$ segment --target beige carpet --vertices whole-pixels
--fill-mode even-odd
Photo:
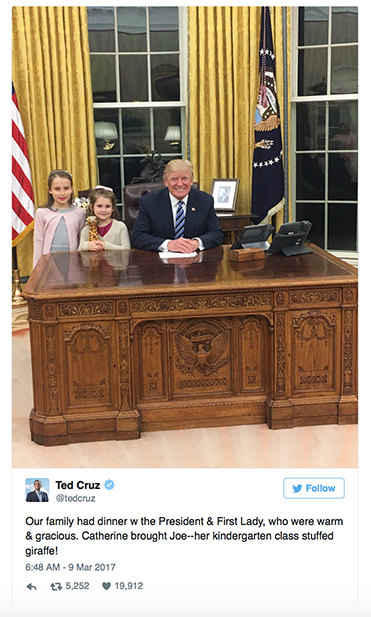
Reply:
[[[124,442],[97,442],[45,448],[32,442],[29,434],[28,417],[33,404],[29,336],[27,318],[27,307],[23,306],[12,310],[13,322],[13,467],[29,467],[104,468],[151,468],[155,467],[190,468],[198,467],[209,468],[267,468],[271,467],[336,468],[357,467],[357,448],[358,426],[322,426],[271,431],[264,425],[184,430],[144,433],[140,440]]]

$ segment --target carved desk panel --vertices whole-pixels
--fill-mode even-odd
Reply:
[[[228,260],[228,246],[222,246],[206,251],[193,260],[167,262],[154,253],[133,250],[92,253],[55,253],[42,257],[24,289],[29,308],[34,405],[30,415],[31,438],[41,445],[57,445],[83,441],[139,438],[142,431],[260,423],[266,423],[273,429],[320,424],[357,422],[357,270],[313,245],[313,253],[294,257],[273,254],[258,262],[235,263]]]

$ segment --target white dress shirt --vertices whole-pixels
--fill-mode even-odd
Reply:
[[[176,213],[179,201],[183,202],[183,206],[185,217],[187,210],[187,205],[189,194],[184,197],[184,198],[180,200],[172,195],[169,190],[169,193],[171,204],[174,223],[174,229],[175,227]],[[168,251],[167,246],[171,239],[164,241],[159,247],[158,251]],[[200,251],[204,250],[204,246],[200,238],[191,238],[198,240],[199,244],[198,248]]]

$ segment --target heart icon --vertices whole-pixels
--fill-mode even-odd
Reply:
[[[107,582],[109,583],[104,583],[106,582],[102,583],[103,588],[106,590],[108,590],[110,588],[111,584],[112,583]]]

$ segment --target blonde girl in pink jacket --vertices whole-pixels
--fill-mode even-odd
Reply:
[[[73,205],[73,187],[72,176],[68,171],[57,169],[50,173],[48,179],[48,196],[47,203],[37,209],[35,217],[34,234],[34,251],[33,266],[34,268],[42,255],[52,252],[65,251],[77,251],[79,244],[80,234],[85,224],[86,215],[84,209]]]

